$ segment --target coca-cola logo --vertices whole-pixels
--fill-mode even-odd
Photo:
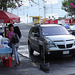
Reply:
[[[0,23],[4,23],[4,19],[0,19]]]

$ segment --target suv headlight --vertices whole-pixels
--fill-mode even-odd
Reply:
[[[48,48],[55,47],[56,47],[54,43],[51,41],[47,41],[48,47]]]
[[[55,47],[55,45],[51,40],[50,43],[50,47]]]
[[[75,44],[75,39],[74,41],[74,46]]]

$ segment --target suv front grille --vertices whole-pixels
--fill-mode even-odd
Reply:
[[[65,48],[65,45],[58,45],[59,48]]]
[[[66,44],[66,46],[64,45],[57,45],[58,47],[62,49],[63,48],[71,48],[73,44]]]
[[[66,46],[67,48],[71,48],[73,44],[67,44]]]

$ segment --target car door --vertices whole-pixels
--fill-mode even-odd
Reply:
[[[31,46],[34,48],[34,29],[36,28],[32,27],[29,32],[28,38]]]
[[[29,38],[31,42],[32,48],[36,50],[38,50],[38,38],[40,37],[36,37],[35,34],[39,34],[39,28],[38,27],[34,27],[31,29],[31,33],[29,34]]]
[[[34,34],[34,46],[37,51],[38,51],[39,47],[39,41],[38,41],[40,37],[40,35],[39,27],[35,27]],[[39,36],[35,36],[35,34],[38,34]]]

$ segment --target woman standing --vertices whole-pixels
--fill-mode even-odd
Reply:
[[[14,28],[13,24],[9,24],[8,26],[9,30],[8,35],[7,34],[9,41],[8,45],[11,49],[12,48],[12,44],[11,40],[14,33]],[[11,57],[12,57],[13,51],[12,49]]]
[[[14,33],[14,28],[13,24],[9,24],[8,26],[9,30],[8,34],[9,44],[8,44],[12,49],[12,44],[11,40]]]
[[[18,43],[12,43],[13,55],[14,53],[16,63],[15,65],[16,67],[19,63],[20,65],[20,61],[17,50],[18,50],[19,45],[19,41]],[[15,26],[14,28],[14,32],[13,36],[17,35],[17,36],[20,42],[21,34],[20,30],[18,26]]]

